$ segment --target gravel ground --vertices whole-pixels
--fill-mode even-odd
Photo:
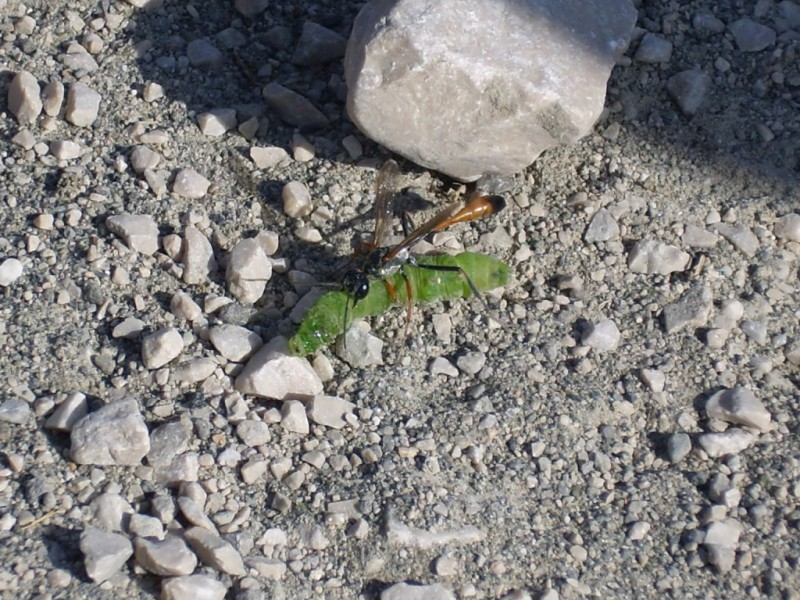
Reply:
[[[29,127],[36,144],[26,149],[21,123],[2,105],[0,261],[17,258],[23,275],[0,289],[0,440],[0,589],[4,598],[158,598],[163,580],[137,555],[101,584],[91,581],[79,544],[88,527],[102,527],[97,498],[124,498],[141,527],[184,527],[207,516],[250,569],[205,561],[197,570],[230,587],[228,598],[374,598],[394,582],[440,583],[459,598],[579,597],[798,598],[800,549],[799,320],[800,217],[785,217],[800,210],[800,8],[787,2],[650,1],[641,6],[637,38],[611,78],[606,112],[594,134],[576,146],[549,151],[513,181],[506,211],[456,231],[463,246],[500,257],[512,266],[513,282],[488,305],[465,300],[419,308],[403,345],[404,310],[372,322],[373,333],[386,342],[382,365],[354,369],[327,351],[334,374],[324,392],[355,403],[355,417],[340,430],[312,423],[310,433],[291,431],[278,403],[238,396],[231,383],[240,366],[221,357],[202,332],[170,311],[172,296],[184,291],[198,303],[227,293],[222,272],[198,285],[187,284],[166,249],[150,256],[133,251],[105,225],[107,217],[125,212],[152,216],[163,240],[193,224],[208,234],[219,259],[239,241],[265,231],[280,234],[275,262],[324,279],[348,253],[354,230],[368,231],[372,181],[385,152],[357,134],[344,115],[341,63],[299,69],[288,61],[303,23],[310,19],[346,36],[359,3],[272,3],[256,21],[243,20],[227,2],[167,3],[150,13],[121,2],[30,2],[27,19],[12,0],[0,3],[3,30],[1,98],[6,99],[14,74],[26,69],[40,82],[81,80],[102,95],[99,117],[88,127],[73,126],[60,113]],[[194,455],[199,485],[166,486],[152,460],[138,466],[75,464],[68,433],[44,427],[52,412],[75,391],[87,395],[90,412],[113,400],[132,396],[150,432],[167,422],[190,423],[182,452]],[[249,156],[250,145],[281,147],[297,158],[295,131],[262,107],[261,88],[271,80],[306,93],[333,124],[307,136],[316,156],[256,170]],[[145,334],[173,325],[182,335],[182,358],[210,357],[213,375],[195,385],[174,380],[168,367],[144,368],[141,336],[115,337],[114,328],[130,316],[142,320]],[[232,304],[207,320],[248,326],[265,340],[293,331],[288,315],[299,295],[278,266],[255,309]],[[158,171],[192,168],[212,183],[202,199],[163,193],[130,166],[140,134],[158,129],[165,133],[147,144],[163,156]],[[196,116],[218,106],[261,118],[253,142],[232,131],[216,138],[200,132]],[[704,102],[691,119],[682,113],[666,88],[670,76],[699,68],[712,78]],[[405,163],[408,184],[429,209],[444,203],[449,184]],[[731,25],[744,16],[768,26],[779,36],[764,49],[743,52]],[[186,59],[188,41],[212,39],[222,51],[223,68],[200,71]],[[309,187],[315,211],[297,219],[284,212],[281,189],[293,180]],[[634,58],[645,30],[673,43],[672,50],[659,65]],[[70,42],[89,46],[98,65],[67,66]],[[202,501],[201,515],[173,517],[178,497]],[[56,158],[56,140],[76,141],[85,151],[79,158]],[[710,408],[720,389],[739,399],[726,412]],[[242,466],[258,458],[270,467],[252,482]],[[431,372],[437,357],[457,366],[450,376]],[[270,426],[248,434],[239,427],[243,418]],[[146,102],[150,82],[163,86],[164,96]],[[364,155],[343,139],[359,137]],[[16,266],[8,262],[0,272],[10,278]]]

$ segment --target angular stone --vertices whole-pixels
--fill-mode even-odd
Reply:
[[[634,59],[640,62],[652,64],[664,63],[669,62],[672,54],[673,46],[671,42],[656,34],[648,32],[644,35],[635,55]]]
[[[29,72],[25,71],[21,71],[14,76],[9,86],[7,100],[9,110],[13,113],[20,123],[25,124],[31,124],[35,122],[42,110],[42,102],[40,96],[40,87],[38,82],[34,76]]]
[[[263,295],[266,285],[272,274],[272,264],[256,239],[250,238],[239,241],[230,252],[226,273],[226,278],[230,292],[243,304],[253,304]]]
[[[582,337],[581,343],[599,351],[607,351],[614,350],[619,343],[621,336],[620,332],[615,323],[611,320],[602,320],[588,328]]]
[[[150,438],[150,449],[146,457],[149,465],[154,466],[164,466],[170,464],[175,457],[186,450],[192,437],[192,426],[188,420],[180,420],[161,425],[152,431]]]
[[[665,307],[663,311],[664,326],[667,333],[673,333],[687,327],[702,327],[707,323],[713,306],[713,296],[710,286],[700,283],[694,286],[684,293],[678,301]]]
[[[717,432],[701,434],[698,438],[698,443],[710,458],[716,458],[724,456],[737,454],[751,445],[755,440],[755,436],[747,431],[740,429],[733,429],[723,432]]]
[[[148,430],[140,413],[137,401],[129,398],[107,404],[79,421],[74,427],[71,433],[71,448],[73,461],[79,464],[108,465],[139,465],[142,459],[150,449]]]
[[[101,583],[109,579],[118,572],[134,552],[127,537],[119,534],[106,532],[90,527],[82,532],[80,539],[80,549],[84,556],[85,568],[88,576],[97,583]]]
[[[142,341],[142,360],[145,367],[152,370],[160,368],[179,356],[183,349],[183,339],[179,331],[173,327],[166,327],[144,337]]]
[[[161,585],[161,600],[224,600],[228,588],[225,584],[218,580],[206,575],[197,574],[172,578],[164,580]]]
[[[212,327],[209,331],[209,339],[220,354],[228,360],[236,362],[241,362],[246,360],[264,344],[260,335],[244,327],[228,324],[223,324]]]
[[[288,183],[283,187],[282,194],[283,208],[285,213],[292,218],[299,218],[309,215],[313,209],[313,205],[310,192],[305,184],[299,181],[293,181]]]
[[[721,223],[716,225],[717,232],[734,246],[738,250],[749,257],[753,257],[758,250],[760,244],[757,237],[750,228],[742,225],[733,225],[726,223]]]
[[[76,423],[85,417],[88,412],[88,406],[86,400],[86,396],[82,393],[76,392],[69,395],[55,410],[45,423],[45,428],[61,431],[70,432]]]
[[[172,371],[171,376],[173,380],[189,385],[203,381],[212,375],[219,365],[212,358],[197,358],[186,361],[175,367]]]
[[[105,222],[106,227],[113,233],[121,237],[128,247],[142,254],[151,255],[158,250],[158,228],[151,215],[137,215],[125,213],[108,217]]]
[[[351,402],[337,397],[320,395],[313,398],[307,404],[306,410],[308,418],[314,423],[335,429],[341,429],[347,424],[345,417],[356,410],[356,405]]]
[[[271,146],[265,147],[253,146],[250,150],[250,156],[257,168],[264,169],[290,164],[291,160],[287,152],[283,148]]]
[[[780,218],[774,226],[774,233],[779,239],[783,239],[789,241],[800,242],[800,214],[794,213],[788,213]]]
[[[710,89],[712,81],[710,76],[706,73],[698,69],[692,69],[679,72],[668,79],[666,87],[668,92],[686,116],[692,116],[697,113],[704,101]]]
[[[287,339],[280,337],[276,337],[258,351],[248,362],[235,381],[235,388],[243,394],[249,394],[281,400],[293,395],[314,396],[322,392],[323,386],[321,381],[311,365],[303,358],[289,355]]]
[[[676,271],[682,271],[686,269],[691,258],[689,254],[673,246],[649,238],[638,241],[631,250],[628,257],[628,267],[632,272],[641,273],[666,275]]]
[[[66,120],[77,126],[87,127],[93,124],[98,115],[101,99],[101,95],[93,89],[79,82],[71,83],[68,93],[65,114]]]
[[[206,236],[196,228],[188,225],[184,233],[182,253],[182,260],[184,265],[183,278],[185,283],[194,285],[206,282],[210,274],[216,271],[217,266],[212,245]]]
[[[305,97],[274,82],[269,84],[263,89],[262,94],[268,105],[278,116],[282,120],[303,130],[312,130],[324,128],[330,124],[328,118],[321,112]]]
[[[281,410],[281,426],[288,431],[304,435],[308,434],[310,430],[307,416],[305,408],[301,402],[290,400],[283,403]]]
[[[0,287],[8,287],[16,281],[22,276],[24,270],[22,262],[15,258],[9,258],[0,263]]]
[[[218,137],[230,130],[235,128],[237,124],[236,110],[232,108],[218,108],[201,114],[197,118],[199,128],[204,135],[212,137]]]
[[[682,235],[681,240],[686,246],[698,248],[711,248],[715,246],[719,240],[719,236],[712,232],[692,224],[687,224]]]
[[[210,186],[210,181],[200,174],[192,169],[184,168],[177,173],[173,182],[173,192],[179,196],[191,199],[198,199],[205,196]]]
[[[136,173],[141,174],[149,169],[151,170],[156,168],[160,162],[162,158],[160,154],[143,145],[137,145],[133,150],[131,154],[130,161],[131,166]]]
[[[271,441],[270,427],[262,421],[245,420],[238,424],[236,428],[237,436],[241,439],[243,444],[249,447],[255,447],[265,445]]]
[[[214,533],[201,527],[190,527],[185,533],[186,539],[204,563],[222,572],[232,575],[241,576],[246,574],[241,555],[233,546]]]
[[[456,0],[382,0],[365,4],[355,21],[345,56],[348,114],[361,131],[373,140],[415,162],[458,179],[473,181],[485,174],[513,174],[530,164],[541,152],[556,145],[573,142],[590,132],[603,108],[607,81],[618,54],[625,49],[637,17],[633,4],[627,0],[596,1],[592,0],[499,0],[491,2]],[[422,110],[427,106],[435,106],[437,110]]]
[[[742,387],[721,390],[712,395],[706,402],[705,410],[709,417],[731,423],[752,427],[763,432],[768,431],[771,419],[771,414],[749,389]]]
[[[440,584],[423,585],[401,582],[393,585],[385,589],[380,596],[380,600],[456,600],[456,596]]]
[[[303,25],[302,32],[292,57],[292,63],[301,66],[307,66],[327,63],[344,56],[347,40],[339,34],[313,22],[307,20]]]
[[[134,509],[123,497],[118,494],[110,493],[103,493],[92,500],[87,516],[88,521],[106,531],[113,532],[126,532],[131,518],[135,513]]]
[[[135,549],[135,560],[146,570],[159,576],[173,576],[188,575],[192,573],[197,565],[197,557],[190,549],[184,540],[174,535],[168,535],[162,540],[147,538],[137,538],[134,543]]]
[[[619,226],[611,213],[606,208],[601,208],[595,214],[590,222],[584,235],[584,240],[588,243],[601,242],[611,240],[617,238],[620,232]]]
[[[765,49],[775,43],[777,35],[775,31],[769,27],[756,22],[749,18],[745,17],[732,23],[729,27],[739,49],[743,52],[757,52]]]

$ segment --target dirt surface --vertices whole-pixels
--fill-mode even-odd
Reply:
[[[125,212],[152,215],[162,238],[195,222],[209,234],[219,260],[240,240],[267,230],[281,235],[276,257],[324,281],[350,251],[354,232],[369,230],[374,169],[389,155],[362,137],[363,155],[354,160],[341,144],[354,130],[344,112],[341,62],[297,68],[289,61],[302,25],[309,19],[345,36],[360,4],[332,2],[272,3],[256,20],[246,20],[225,2],[167,3],[150,13],[121,2],[29,2],[33,33],[15,31],[21,16],[16,2],[2,3],[1,102],[16,72],[27,69],[41,82],[76,80],[60,56],[107,12],[123,17],[115,29],[98,21],[99,68],[80,77],[103,96],[98,118],[90,128],[73,127],[61,115],[30,127],[37,142],[73,139],[87,152],[68,162],[10,141],[22,128],[4,103],[0,125],[0,261],[15,256],[25,266],[22,277],[0,291],[0,367],[4,412],[19,413],[18,399],[31,408],[23,423],[0,421],[0,589],[4,598],[158,598],[162,581],[131,560],[101,586],[88,579],[78,539],[93,520],[89,505],[102,492],[120,494],[138,514],[152,515],[155,497],[177,499],[179,492],[157,482],[150,467],[76,465],[71,460],[69,435],[44,428],[52,409],[74,391],[88,395],[90,411],[122,397],[136,397],[149,430],[184,417],[193,425],[186,452],[197,453],[206,514],[221,528],[234,514],[247,517],[224,535],[245,558],[264,557],[289,567],[277,581],[255,573],[234,577],[202,564],[197,570],[230,585],[228,598],[374,598],[394,582],[441,583],[458,598],[556,597],[798,598],[800,447],[798,242],[778,235],[781,216],[800,211],[800,29],[785,28],[786,2],[644,2],[638,26],[673,42],[671,59],[656,65],[623,59],[610,80],[606,111],[593,135],[576,145],[548,152],[512,181],[507,209],[488,220],[456,228],[454,236],[465,248],[492,254],[511,264],[513,281],[485,305],[472,299],[417,308],[408,338],[403,340],[405,310],[372,321],[372,333],[385,341],[382,365],[354,369],[327,350],[334,372],[324,391],[357,404],[355,423],[338,430],[316,425],[305,436],[271,423],[269,443],[249,448],[237,435],[231,406],[236,365],[222,359],[201,332],[172,314],[169,301],[182,290],[196,300],[227,294],[223,270],[201,285],[186,285],[162,250],[150,257],[132,251],[104,225],[107,217]],[[304,134],[315,148],[315,158],[257,171],[249,157],[250,145],[291,148],[295,131],[263,107],[261,88],[272,80],[305,94],[332,120],[330,128]],[[751,389],[772,418],[744,450],[715,459],[700,447],[700,436],[732,427],[702,410],[711,392],[739,386]],[[145,322],[145,334],[166,326],[178,327],[185,345],[179,360],[210,356],[220,363],[212,378],[190,386],[172,380],[168,368],[148,371],[141,360],[141,339],[114,338],[112,329],[129,316]],[[203,199],[156,195],[129,164],[136,126],[165,130],[160,169],[194,168],[213,183]],[[245,325],[266,340],[293,332],[290,309],[300,295],[286,274],[275,272],[255,308],[233,305],[207,319]],[[636,243],[649,237],[689,253],[690,264],[669,274],[634,272],[627,263]],[[261,114],[261,129],[251,142],[235,132],[212,138],[199,132],[196,115],[218,106]],[[417,222],[454,197],[447,181],[401,162]],[[711,88],[694,118],[683,115],[665,88],[669,76],[694,67],[711,75]],[[197,70],[185,60],[187,42],[216,35],[231,26],[243,35],[216,70]],[[705,283],[713,296],[712,310],[668,334],[664,310]],[[771,27],[779,38],[762,51],[741,52],[728,26],[744,16]],[[284,214],[280,191],[291,180],[308,185],[315,212],[298,220]],[[723,521],[742,527],[729,565],[703,541],[710,526]],[[271,469],[255,483],[244,484],[239,467],[257,455],[303,475],[280,481]],[[395,521],[426,531],[455,533],[448,543],[405,545],[390,536]],[[593,215],[603,206],[612,214],[620,233],[606,241],[586,242]],[[592,324],[611,319],[622,337],[608,350],[590,346]],[[250,418],[270,420],[281,404],[245,396]],[[723,234],[707,248],[689,245],[684,236],[689,225]],[[704,33],[692,24],[697,14],[713,14],[727,26],[723,33]],[[462,367],[454,377],[430,374],[431,363],[440,356]],[[725,301],[740,301],[742,318],[720,327]],[[163,85],[165,97],[147,103],[141,96],[148,81]],[[453,327],[450,336],[437,335],[432,323],[446,313]],[[286,532],[287,542],[274,547],[263,536],[272,527]],[[328,503],[356,499],[354,514],[337,514]],[[674,454],[681,432],[692,440],[689,456]],[[322,243],[302,241],[304,225],[318,229]],[[316,450],[326,458],[320,468],[306,460]],[[709,341],[709,331],[727,335],[720,345]],[[68,10],[87,25],[76,33]],[[734,246],[737,232],[756,246]],[[42,227],[41,215],[53,215],[53,228]],[[642,30],[625,56],[634,57]]]

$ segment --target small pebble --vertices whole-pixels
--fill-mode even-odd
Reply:
[[[14,76],[9,86],[7,100],[9,109],[22,124],[31,124],[35,122],[42,110],[43,105],[40,96],[40,89],[39,84],[35,77],[30,73],[26,71],[21,71]]]
[[[77,82],[73,82],[69,88],[65,112],[65,119],[76,126],[87,127],[93,124],[97,118],[101,100],[101,95],[96,91],[83,83]]]
[[[666,85],[667,90],[670,95],[676,102],[683,113],[687,116],[692,116],[697,113],[710,90],[712,81],[710,76],[701,70],[692,69],[683,71],[669,78]]]
[[[236,110],[232,108],[217,108],[210,111],[199,114],[197,118],[198,125],[202,134],[211,137],[218,137],[233,129],[237,126],[237,119]]]
[[[297,181],[288,182],[283,188],[282,195],[284,213],[293,218],[300,218],[311,213],[313,206],[310,193],[308,189],[304,183]]]
[[[650,239],[645,239],[636,243],[629,253],[628,260],[628,267],[632,272],[641,273],[666,275],[678,271],[684,271],[687,267],[691,258],[689,254],[673,246]]]
[[[176,173],[173,183],[172,190],[177,196],[193,199],[200,199],[206,195],[210,186],[210,181],[197,172],[189,168],[185,168]]]
[[[263,294],[267,283],[272,275],[272,264],[259,243],[253,237],[239,241],[234,247],[229,254],[226,272],[226,279],[229,291],[241,304],[248,305],[255,303]]]
[[[670,435],[667,440],[667,456],[672,464],[676,464],[682,461],[690,452],[692,448],[691,437],[687,434],[682,432],[678,432]]]
[[[0,263],[0,287],[8,287],[18,280],[22,275],[24,270],[23,265],[17,258],[9,258]]]
[[[709,417],[727,422],[755,428],[762,432],[768,431],[771,419],[771,414],[749,389],[741,387],[721,390],[713,394],[706,402],[705,409]]]
[[[183,338],[179,331],[173,327],[166,327],[144,337],[142,341],[142,349],[141,353],[144,366],[150,370],[159,369],[179,356],[183,350],[184,345]]]
[[[581,340],[582,344],[586,345],[598,351],[610,351],[616,349],[621,338],[621,334],[615,323],[611,320],[602,320],[597,323],[590,326],[584,333]]]

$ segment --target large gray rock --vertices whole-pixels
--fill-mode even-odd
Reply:
[[[462,180],[474,180],[485,174],[511,174],[529,165],[541,152],[555,145],[574,142],[589,132],[603,109],[607,81],[616,57],[626,48],[637,16],[631,0],[498,0],[491,2],[476,0],[378,0],[368,3],[357,16],[347,48],[345,66],[348,89],[347,107],[351,118],[367,136],[412,161]]]
[[[71,444],[72,458],[76,464],[105,465],[138,465],[150,449],[149,434],[135,399],[127,398],[106,405],[80,420],[73,428],[71,434]]]

